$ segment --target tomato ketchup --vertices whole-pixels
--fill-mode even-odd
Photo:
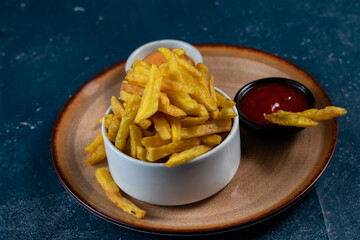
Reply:
[[[249,90],[240,100],[240,110],[244,116],[245,116],[250,120],[259,124],[266,125],[271,124],[263,117],[267,114],[270,114],[279,110],[294,112],[300,112],[312,107],[311,103],[305,93],[293,86],[282,83],[276,82],[271,82],[258,85]]]

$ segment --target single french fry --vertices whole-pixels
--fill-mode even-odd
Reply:
[[[169,104],[167,105],[160,103],[158,109],[159,111],[167,114],[174,117],[181,117],[186,116],[186,113],[184,111],[177,107],[173,105]]]
[[[98,168],[95,173],[96,178],[109,200],[126,212],[136,217],[141,219],[142,218],[146,215],[146,211],[141,209],[120,194],[120,190],[113,179],[108,169],[106,168]]]
[[[135,123],[139,123],[141,121],[150,117],[155,113],[156,113],[158,109],[160,92],[161,84],[163,77],[156,65],[152,65],[150,71],[150,76],[145,86],[144,92],[139,109],[135,118]]]
[[[343,115],[347,113],[347,111],[343,108],[332,106],[328,106],[322,109],[311,109],[303,111],[304,112],[296,113],[299,115],[310,118],[313,120],[321,121],[322,120],[329,120],[329,119]]]
[[[180,58],[181,58],[185,57],[186,53],[187,52],[183,49],[179,48],[174,48],[176,49],[172,49],[172,52]]]
[[[216,100],[218,105],[219,106],[223,108],[228,107],[232,108],[236,103],[233,101],[229,99],[228,99],[218,92],[215,92],[216,96]]]
[[[146,62],[142,60],[135,60],[133,64],[132,65],[132,69],[133,69],[138,66],[142,66],[148,69],[149,70],[150,70],[151,64]]]
[[[193,159],[211,150],[211,147],[206,145],[200,145],[183,151],[179,153],[173,153],[170,157],[166,163],[165,161],[165,166],[170,167],[168,168],[173,167],[183,163],[188,162]]]
[[[141,146],[142,133],[139,127],[138,127],[134,125],[130,125],[129,128],[130,141],[131,151],[130,150],[131,154],[130,155],[134,158],[138,157],[137,156],[137,147],[140,146]]]
[[[178,118],[173,117],[169,116],[167,116],[168,120],[170,124],[171,128],[172,141],[175,142],[179,142],[181,139],[181,120]]]
[[[137,157],[138,159],[143,161],[147,161],[146,158],[146,151],[143,147],[138,145],[137,148]]]
[[[199,63],[196,65],[196,69],[197,69],[202,73],[202,77],[199,77],[197,78],[200,83],[206,88],[209,90],[209,86],[207,80],[208,69],[206,67],[203,63]]]
[[[116,115],[112,114],[106,114],[104,117],[105,121],[104,124],[106,129],[108,129],[112,121],[112,118]]]
[[[215,101],[217,100],[216,96],[216,92],[214,86],[214,78],[213,74],[210,74],[209,81],[209,89],[210,95]]]
[[[220,113],[219,109],[217,109],[214,111],[209,112],[209,118],[213,120],[217,120],[221,117],[219,117]]]
[[[200,140],[196,138],[191,138],[193,139],[183,140],[179,141],[181,142],[173,142],[166,145],[164,145],[157,147],[148,147],[147,150],[146,158],[147,160],[152,162],[164,157],[165,157],[173,153],[180,152],[195,146],[200,145]]]
[[[181,120],[181,126],[183,127],[187,127],[199,125],[205,123],[208,119],[208,117],[186,117],[182,119]]]
[[[181,109],[187,114],[193,114],[199,107],[197,102],[193,99],[192,99],[188,93],[182,93],[170,91],[167,93],[171,103],[177,107]]]
[[[220,135],[214,134],[209,134],[211,135],[207,135],[200,137],[199,138],[202,144],[207,145],[214,146],[220,144],[222,140],[222,137]]]
[[[115,142],[116,137],[120,126],[120,121],[117,117],[113,116],[112,119],[111,123],[108,129],[108,131],[106,135],[111,142]]]
[[[159,68],[160,71],[167,80],[169,77],[169,64],[168,62],[166,63],[162,63],[159,67]]]
[[[139,126],[143,129],[148,129],[152,124],[151,120],[147,119],[146,119],[144,120],[143,120],[139,122]]]
[[[158,147],[164,145],[165,145],[171,142],[171,140],[169,139],[165,140],[161,138],[159,134],[155,134],[157,135],[142,138],[141,141],[142,145],[147,148],[150,147]]]
[[[200,72],[193,66],[186,61],[180,58],[176,55],[175,56],[176,60],[181,67],[182,67],[191,74],[196,77],[200,77],[202,76],[201,72]],[[166,48],[158,48],[158,50],[168,61],[170,58],[172,51]]]
[[[169,79],[165,77],[164,76],[161,85],[161,90],[167,92],[167,91],[184,92],[189,93],[193,93],[194,91],[190,86],[185,83],[181,83],[172,81]],[[144,87],[149,78],[149,76],[144,75],[131,72],[125,76],[125,79],[134,84],[140,86]]]
[[[295,114],[297,113],[284,112],[280,110],[280,111],[270,114],[265,115],[265,119],[272,123],[284,126],[308,127],[318,126],[318,123],[307,117],[306,117],[299,115]]]
[[[202,73],[203,79],[207,80],[205,79],[209,78],[207,76],[208,74],[208,70],[206,66],[202,63],[199,63],[196,65],[196,69],[200,72]]]
[[[230,131],[232,126],[232,120],[230,119],[226,119],[224,120],[220,120],[214,121],[191,127],[182,128],[181,131],[181,137],[182,139],[186,139],[203,136],[207,135],[212,134]]]
[[[128,137],[126,141],[126,142],[123,152],[124,153],[129,156],[131,156],[131,141],[129,137]]]
[[[135,66],[133,69],[133,72],[136,73],[140,74],[149,75],[150,71],[150,69],[145,66],[141,65],[137,65],[139,66]]]
[[[117,118],[120,119],[121,119],[122,116],[125,110],[122,104],[116,97],[112,96],[111,101],[111,107],[112,111]]]
[[[236,117],[237,115],[233,108],[229,107],[224,107],[226,108],[222,108],[219,113],[219,119],[230,119]]]
[[[174,53],[170,53],[169,62],[169,79],[172,80],[180,82],[184,82],[183,78],[182,77],[181,72],[177,63],[176,58],[175,60],[175,55]]]
[[[101,132],[100,132],[93,141],[94,142],[91,142],[86,148],[85,146],[85,150],[89,153],[94,152],[99,145],[103,143],[103,137]]]
[[[95,150],[96,151],[91,152],[89,156],[88,156],[84,162],[85,164],[89,165],[93,165],[98,163],[106,159],[106,155],[104,143],[102,142],[100,145],[99,144]]]
[[[153,136],[156,131],[153,131],[153,132],[146,129],[141,128],[142,134],[145,138],[146,137]]]
[[[117,148],[121,151],[125,150],[124,149],[129,132],[129,125],[132,124],[135,118],[138,111],[140,105],[141,99],[137,93],[133,94],[131,98],[126,105],[124,114],[123,114],[119,129],[116,136],[115,143],[116,148]]]
[[[197,115],[196,116],[209,118],[209,113],[205,107],[204,105],[200,104],[198,104],[198,108],[194,111],[193,115]]]
[[[217,104],[215,100],[211,97],[208,89],[208,85],[205,86],[202,84],[196,79],[185,71],[182,71],[182,76],[185,82],[193,89],[193,93],[190,93],[190,96],[194,99],[199,103],[204,105],[208,111],[213,111],[217,108]]]
[[[167,139],[171,139],[171,131],[169,123],[166,119],[166,118],[159,114],[152,116],[152,119],[154,123],[154,127],[155,129],[162,139],[166,140]]]
[[[139,96],[143,96],[144,90],[144,88],[140,86],[135,85],[130,83],[122,83],[121,88],[121,90],[123,90],[130,93],[135,93],[135,92],[139,94]],[[160,92],[159,99],[160,102],[164,104],[170,104],[170,101],[166,93],[162,92]]]

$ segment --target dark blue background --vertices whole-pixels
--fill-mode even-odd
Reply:
[[[242,45],[259,49],[278,55],[298,65],[314,77],[328,93],[334,105],[344,107],[348,110],[348,114],[339,118],[339,138],[335,155],[325,175],[308,195],[291,208],[271,219],[246,229],[209,237],[203,239],[309,239],[356,239],[360,234],[360,166],[359,162],[360,82],[359,54],[360,40],[360,1],[265,1],[119,1],[15,1],[1,0],[0,5],[0,223],[0,239],[101,239],[168,239],[168,237],[152,235],[128,230],[105,221],[86,210],[67,193],[58,180],[52,165],[50,153],[50,138],[55,119],[68,98],[87,80],[106,67],[127,57],[135,48],[149,41],[168,38],[182,40],[192,43],[221,43]]]

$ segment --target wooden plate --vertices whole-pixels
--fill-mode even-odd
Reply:
[[[208,199],[189,205],[174,207],[157,206],[130,199],[149,213],[141,221],[125,213],[109,201],[96,181],[94,174],[95,168],[108,165],[104,163],[94,166],[86,166],[82,163],[88,154],[82,149],[100,132],[99,120],[109,106],[111,95],[119,96],[120,85],[125,75],[124,69],[125,61],[121,61],[106,69],[92,78],[73,94],[61,111],[54,126],[51,144],[53,164],[60,180],[68,192],[85,207],[99,216],[116,224],[136,230],[166,234],[190,234],[211,233],[245,227],[270,217],[285,209],[305,195],[310,190],[323,174],[330,162],[337,142],[337,120],[322,121],[317,127],[306,129],[293,137],[275,141],[265,141],[241,130],[241,139],[242,157],[239,169],[231,182],[221,191]],[[195,45],[203,55],[204,61],[215,78],[215,85],[232,97],[245,84],[260,78],[277,76],[294,79],[306,85],[314,95],[319,108],[332,104],[326,93],[312,77],[296,66],[285,60],[265,52],[243,47],[227,45]]]

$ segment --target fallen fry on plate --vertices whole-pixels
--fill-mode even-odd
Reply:
[[[90,153],[95,151],[98,146],[102,143],[103,143],[103,140],[102,133],[100,132],[93,141],[92,143],[91,143],[86,147],[85,148],[86,151]]]
[[[106,168],[98,168],[95,173],[97,181],[98,181],[104,191],[106,195],[109,199],[111,201],[123,210],[128,213],[136,217],[141,219],[142,218],[146,215],[146,211],[141,209],[129,200],[124,197],[120,194],[120,190],[113,179],[108,169]]]
[[[106,155],[104,143],[102,142],[94,151],[90,153],[90,155],[86,158],[87,159],[83,162],[88,165],[93,165],[98,163],[106,159]]]
[[[347,112],[345,109],[333,106],[328,106],[322,109],[309,109],[302,112],[296,112],[296,113],[280,110],[271,114],[265,115],[265,119],[272,123],[284,126],[307,127],[311,127],[319,125],[314,121],[327,120],[346,114]]]

